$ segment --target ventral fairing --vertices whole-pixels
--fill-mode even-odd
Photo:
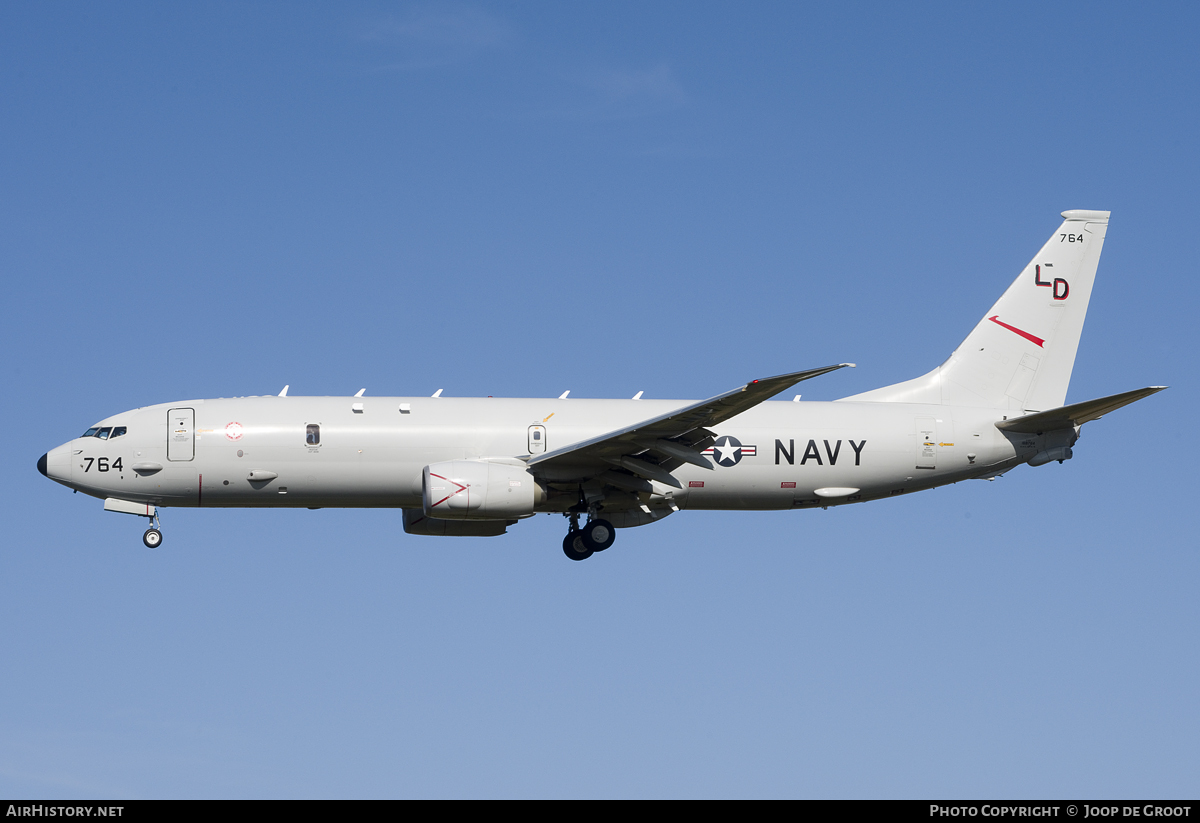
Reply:
[[[760,379],[701,401],[632,400],[468,398],[428,397],[311,397],[273,396],[181,401],[131,410],[101,421],[38,460],[40,473],[66,486],[104,500],[104,509],[147,517],[146,546],[160,545],[159,507],[384,507],[401,509],[406,533],[444,536],[496,536],[536,513],[561,513],[569,523],[562,550],[577,561],[611,547],[617,529],[648,525],[685,510],[752,510],[824,508],[904,495],[972,478],[993,478],[1021,464],[1036,466],[1069,460],[1083,424],[1165,388],[1154,386],[1067,405],[1066,394],[1108,225],[1109,211],[1064,211],[1062,224],[946,361],[921,377],[831,402],[773,402],[769,399],[799,383],[853,364],[842,363]]]

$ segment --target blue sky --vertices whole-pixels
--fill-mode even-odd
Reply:
[[[1200,728],[1195,481],[1185,434],[1198,404],[1194,345],[1199,63],[1195,4],[558,4],[26,4],[0,7],[0,251],[5,430],[18,433],[0,472],[5,539],[0,564],[0,795],[62,797],[325,797],[380,796],[1194,797],[1200,789]],[[40,478],[33,465],[42,453],[117,410],[187,398],[275,393],[287,382],[292,394],[455,395],[699,398],[762,376],[849,360],[860,365],[804,384],[807,399],[833,399],[921,374],[943,360],[1073,207],[1114,212],[1068,399],[1076,401],[1159,383],[1173,388],[1086,427],[1074,460],[895,500],[822,512],[690,513],[620,534],[615,550],[578,565],[561,556],[562,519],[538,516],[493,541],[404,536],[398,511],[165,511],[163,549],[144,550],[140,522]]]

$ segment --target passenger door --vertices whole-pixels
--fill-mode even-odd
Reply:
[[[181,408],[168,410],[167,457],[168,461],[191,461],[194,457],[194,410],[189,408]]]

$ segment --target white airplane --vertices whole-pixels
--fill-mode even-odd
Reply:
[[[1110,212],[1074,210],[949,358],[922,377],[831,402],[764,402],[797,383],[853,364],[844,363],[757,380],[704,401],[596,400],[476,398],[422,397],[310,397],[272,396],[182,401],[140,408],[107,418],[39,458],[39,472],[68,487],[104,500],[105,510],[148,517],[145,546],[161,544],[158,507],[401,507],[405,532],[424,535],[493,536],[536,512],[562,513],[570,523],[562,549],[577,561],[612,546],[616,529],[645,525],[684,509],[760,510],[826,507],[892,497],[974,478],[994,478],[1020,464],[1038,466],[1071,458],[1082,424],[1163,389],[1155,386],[1064,406]]]

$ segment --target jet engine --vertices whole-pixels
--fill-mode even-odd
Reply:
[[[545,501],[545,490],[534,478],[522,462],[514,459],[491,460],[456,460],[428,465],[423,470],[422,480],[423,510],[426,515],[440,519],[465,520],[501,520],[533,515],[535,505]]]

